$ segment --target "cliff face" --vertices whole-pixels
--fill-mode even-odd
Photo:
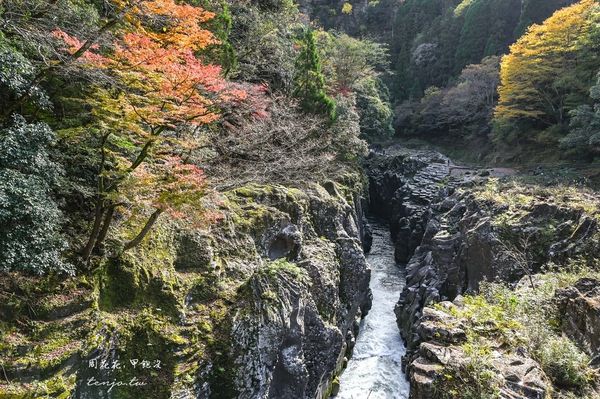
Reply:
[[[396,312],[400,331],[407,344],[407,355],[404,360],[411,380],[412,398],[440,398],[440,387],[451,388],[453,384],[443,380],[443,375],[470,367],[465,349],[480,346],[468,340],[484,329],[486,347],[496,348],[499,327],[481,326],[457,315],[472,312],[477,306],[463,306],[460,294],[477,294],[482,283],[494,281],[506,284],[533,284],[534,276],[543,267],[566,268],[575,258],[593,262],[600,255],[597,197],[590,193],[525,185],[502,179],[512,172],[502,169],[472,170],[454,165],[442,155],[433,152],[411,151],[392,148],[371,156],[367,163],[370,186],[371,209],[388,220],[396,242],[396,260],[406,265],[406,286],[399,296]],[[488,367],[505,381],[498,384],[498,389],[509,397],[543,398],[552,391],[552,384],[538,363],[526,351],[516,352],[509,342],[508,349],[492,349],[494,359]],[[565,291],[560,297],[564,308],[569,308],[564,325],[566,331],[589,347],[597,334],[590,326],[595,315],[588,299],[582,299],[581,287]],[[436,309],[431,306],[441,302],[445,309]],[[595,294],[588,288],[585,294],[592,298]],[[504,315],[508,319],[516,316]]]
[[[163,221],[139,249],[103,264],[91,278],[11,284],[4,281],[3,292],[14,292],[14,301],[5,302],[1,308],[2,319],[14,327],[2,339],[3,366],[9,383],[2,382],[2,392],[24,398],[35,387],[42,392],[84,399],[113,398],[306,398],[325,397],[354,338],[360,318],[370,307],[369,270],[363,254],[362,244],[365,231],[359,190],[331,182],[299,189],[277,186],[248,186],[226,193],[215,202],[221,217],[210,231]]]
[[[27,398],[33,393],[83,399],[176,398],[325,398],[335,387],[335,379],[352,350],[360,319],[370,309],[369,270],[363,254],[370,244],[368,224],[364,223],[360,184],[327,182],[298,188],[251,185],[224,193],[212,202],[217,219],[210,229],[163,220],[139,248],[104,262],[89,276],[66,279],[14,277],[0,281],[0,315],[3,331],[0,348],[5,376],[0,391],[14,398]],[[457,166],[436,152],[393,149],[368,157],[367,166],[371,212],[390,221],[397,260],[406,266],[406,287],[398,293],[397,322],[408,349],[404,362],[411,384],[411,399],[461,398],[461,384],[481,383],[471,397],[484,397],[486,386],[508,398],[543,398],[558,388],[582,393],[592,374],[578,371],[578,365],[598,364],[598,278],[536,274],[545,266],[559,271],[571,268],[573,260],[598,260],[600,253],[598,197],[586,191],[535,187],[502,180],[506,170],[470,170]],[[541,357],[528,346],[534,339],[521,324],[541,315],[526,312],[538,308],[548,311],[552,320],[547,339],[538,344],[552,349]],[[560,353],[560,348],[572,349],[576,343],[593,361],[589,362],[578,352]],[[508,292],[487,286],[492,280],[514,288]],[[545,364],[570,357],[581,363]],[[490,293],[489,297],[470,296],[480,291]]]
[[[353,341],[360,316],[368,310],[370,303],[368,286],[370,273],[364,257],[361,242],[361,234],[363,223],[360,207],[354,208],[359,202],[352,199],[345,200],[333,183],[299,195],[296,210],[284,212],[276,223],[270,225],[261,233],[259,254],[269,259],[267,269],[258,268],[245,287],[246,297],[234,316],[231,333],[233,361],[236,367],[236,386],[241,398],[305,398],[326,397],[332,380],[339,368],[347,350],[347,343]],[[285,200],[278,203],[271,198],[268,203],[276,208],[285,207]]]

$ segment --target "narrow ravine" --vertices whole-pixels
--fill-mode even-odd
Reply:
[[[394,246],[387,228],[372,220],[373,236],[373,246],[367,259],[372,270],[370,286],[373,294],[373,302],[372,307],[367,316],[363,319],[352,357],[340,378],[340,390],[336,398],[343,399],[404,399],[409,397],[409,385],[401,369],[401,359],[405,352],[405,347],[400,337],[394,312],[394,307],[405,282],[403,272],[396,264],[394,258]]]

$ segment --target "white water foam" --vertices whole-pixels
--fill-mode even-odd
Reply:
[[[372,223],[373,231],[373,246],[367,258],[372,271],[370,285],[373,295],[373,305],[367,316],[363,319],[352,357],[346,369],[340,377],[340,391],[336,397],[338,399],[407,399],[409,395],[409,385],[401,368],[401,359],[405,352],[405,347],[398,332],[394,308],[405,282],[402,270],[396,264],[394,258],[394,247],[388,229],[376,223]]]

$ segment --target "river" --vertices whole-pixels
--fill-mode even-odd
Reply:
[[[405,352],[405,348],[398,331],[394,309],[400,293],[405,283],[403,272],[396,264],[394,258],[394,246],[387,227],[372,221],[373,235],[373,244],[371,252],[366,256],[372,270],[370,286],[373,294],[373,305],[367,316],[363,319],[352,357],[346,369],[340,377],[340,390],[336,398],[341,399],[407,399],[409,394],[409,385],[401,368],[401,359]]]

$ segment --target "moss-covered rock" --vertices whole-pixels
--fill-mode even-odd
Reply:
[[[333,378],[344,350],[346,331],[350,328],[358,310],[367,300],[368,269],[360,250],[362,216],[353,202],[359,193],[338,183],[331,183],[336,190],[332,196],[322,185],[309,185],[302,188],[250,185],[224,193],[213,202],[220,215],[210,227],[189,226],[162,217],[142,244],[122,254],[114,252],[95,266],[92,274],[63,281],[49,281],[19,276],[17,281],[1,280],[2,291],[11,294],[0,306],[2,333],[0,344],[4,370],[11,383],[0,382],[0,397],[20,398],[59,397],[122,399],[144,398],[150,399],[202,397],[227,398],[252,395],[259,389],[282,398],[291,397],[297,385],[285,384],[293,359],[299,359],[302,372],[295,377],[307,396],[323,395],[329,384],[320,377]],[[139,226],[120,226],[125,241]],[[346,287],[346,295],[339,297],[340,286]]]

